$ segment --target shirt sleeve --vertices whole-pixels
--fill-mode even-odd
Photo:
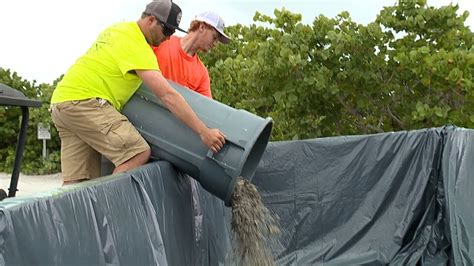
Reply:
[[[151,46],[147,43],[128,36],[122,36],[125,34],[121,34],[117,38],[117,44],[115,48],[112,52],[113,56],[117,63],[123,76],[130,71],[139,69],[142,70],[159,70],[159,67]]]

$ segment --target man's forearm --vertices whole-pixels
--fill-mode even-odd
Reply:
[[[180,94],[173,88],[169,84],[166,79],[162,76],[160,72],[156,71],[147,70],[143,71],[137,70],[137,73],[142,79],[145,84],[163,103],[174,115],[189,127],[195,132],[200,135],[207,127],[197,116],[181,94]]]
[[[170,86],[167,80],[162,76],[160,72],[153,70],[136,70],[136,72],[144,82],[150,89],[175,116],[187,125],[191,129],[198,134],[204,144],[216,154],[225,144],[225,136],[222,131],[216,128],[211,129],[206,126],[198,117],[186,101],[183,96]]]
[[[195,132],[200,135],[207,127],[198,117],[186,101],[182,95],[172,89],[174,91],[171,93],[169,93],[163,96],[161,99],[164,105],[177,117]]]

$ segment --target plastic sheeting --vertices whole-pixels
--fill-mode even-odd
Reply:
[[[443,158],[442,171],[444,183],[444,194],[446,201],[445,209],[447,213],[446,232],[450,237],[452,245],[452,259],[458,265],[474,265],[474,235],[474,206],[473,202],[474,188],[474,130],[458,128],[454,130],[447,131],[446,144],[444,147]]]
[[[226,210],[222,201],[197,189],[193,201],[190,185],[196,181],[184,175],[177,174],[168,162],[161,161],[149,164],[134,172],[101,178],[94,181],[63,188],[29,198],[10,198],[0,203],[0,265],[192,265],[196,263],[200,265],[214,265],[224,260],[228,241],[225,226],[223,219]]]
[[[367,265],[414,265],[418,263],[429,265],[444,265],[448,264],[471,265],[474,255],[470,247],[474,242],[474,209],[470,201],[474,186],[472,156],[474,156],[473,141],[474,131],[450,127],[404,132],[387,133],[363,136],[351,136],[273,143],[269,145],[253,180],[263,195],[265,204],[279,216],[281,226],[284,230],[281,240],[282,247],[274,251],[280,264],[303,265],[317,264],[334,265],[362,264]]]
[[[361,136],[349,136],[271,143],[267,148],[253,180],[261,192],[266,206],[278,215],[283,233],[278,239],[279,244],[270,246],[280,265],[386,265],[473,265],[474,223],[472,197],[474,189],[473,169],[474,149],[474,131],[453,127],[439,128]],[[194,180],[175,171],[168,162],[160,161],[149,164],[129,173],[101,178],[94,181],[25,198],[11,198],[0,202],[0,265],[227,265],[231,248],[230,213],[221,201],[207,192]]]

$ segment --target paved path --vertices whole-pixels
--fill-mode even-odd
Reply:
[[[55,189],[60,187],[62,183],[62,179],[60,173],[56,174],[48,175],[26,175],[20,174],[17,189],[16,196],[22,196],[31,195],[39,192],[43,192]],[[10,185],[11,177],[11,173],[0,173],[0,188],[4,190],[8,193],[8,189]]]

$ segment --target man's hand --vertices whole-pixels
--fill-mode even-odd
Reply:
[[[225,135],[218,129],[210,129],[199,119],[186,101],[183,96],[173,89],[159,71],[153,70],[135,70],[137,74],[149,88],[173,114],[200,136],[202,142],[216,154],[225,144]]]
[[[211,129],[207,128],[204,130],[199,135],[203,143],[210,149],[215,153],[219,152],[222,147],[224,146],[225,142],[225,135],[218,129],[215,128]]]

